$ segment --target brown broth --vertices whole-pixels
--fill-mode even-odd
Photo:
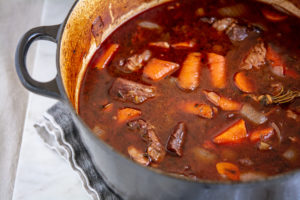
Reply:
[[[167,172],[181,174],[193,178],[216,180],[224,179],[218,173],[215,166],[217,162],[229,162],[238,166],[242,174],[252,172],[269,176],[300,168],[300,156],[299,143],[290,141],[289,137],[300,138],[299,112],[297,120],[286,117],[287,109],[299,108],[300,100],[296,99],[290,103],[282,105],[262,105],[245,96],[234,84],[233,77],[236,72],[240,71],[239,66],[251,46],[256,42],[259,36],[266,44],[270,45],[279,52],[288,67],[300,73],[300,19],[290,17],[282,22],[271,22],[265,19],[258,8],[264,7],[264,5],[246,1],[229,0],[225,1],[177,1],[156,7],[141,14],[127,22],[115,31],[101,46],[92,59],[87,70],[83,81],[79,99],[79,114],[91,129],[98,127],[105,131],[100,138],[122,153],[128,156],[127,147],[133,145],[141,151],[145,151],[146,145],[139,134],[135,134],[127,128],[126,123],[120,124],[116,123],[116,116],[118,109],[126,107],[135,108],[142,111],[141,118],[153,125],[163,145],[166,146],[169,137],[178,122],[185,122],[188,130],[184,145],[182,158],[168,152],[162,162],[153,166]],[[258,127],[267,127],[273,122],[278,126],[283,137],[281,143],[275,134],[267,141],[273,149],[264,151],[258,150],[257,143],[250,142],[248,138],[240,144],[214,144],[214,148],[207,150],[217,156],[214,162],[202,162],[192,153],[195,147],[203,147],[204,141],[210,141],[223,129],[238,119],[245,119],[248,136],[251,131],[256,130],[258,126],[242,116],[236,111],[223,111],[219,109],[213,119],[206,119],[184,112],[179,106],[185,102],[192,101],[212,105],[206,98],[202,92],[203,89],[213,91],[223,96],[231,98],[239,102],[248,103],[262,113],[274,112],[268,116],[268,121]],[[146,49],[152,50],[152,58],[157,58],[182,64],[188,53],[195,52],[207,53],[212,52],[225,56],[227,69],[227,84],[225,89],[217,89],[211,86],[209,71],[205,63],[202,69],[199,88],[189,93],[178,88],[175,81],[179,71],[158,82],[148,80],[142,77],[142,70],[132,73],[123,73],[117,66],[125,59],[133,55],[142,53]],[[225,18],[217,13],[217,8],[235,4],[243,1],[247,8],[247,13],[237,18],[248,24],[261,24],[268,29],[260,33],[251,33],[245,40],[233,44],[225,33],[218,32],[208,23],[201,21],[199,17],[194,14],[197,8],[204,8],[206,17]],[[111,98],[108,92],[116,77],[120,77],[149,85],[155,86],[159,95],[139,105],[127,102],[121,102]],[[272,74],[269,65],[265,64],[258,70],[250,70],[246,72],[249,78],[253,80],[257,89],[256,94],[263,94],[270,93],[270,84],[281,82],[285,89],[300,90],[300,78],[279,77]],[[178,50],[172,49],[165,51],[149,47],[148,42],[166,41],[170,44],[191,40],[195,40],[197,45],[191,50]],[[98,57],[113,43],[119,44],[120,48],[108,66],[104,70],[99,70],[94,67]],[[145,20],[153,22],[162,26],[162,31],[149,30],[138,27],[137,23]],[[293,149],[297,157],[292,161],[285,159],[282,155],[287,149]],[[114,103],[111,112],[104,112],[102,108],[109,103]],[[246,158],[252,161],[253,165],[241,164]],[[168,6],[177,4],[181,5],[177,8],[169,10]],[[221,45],[222,49],[216,49],[216,45]],[[207,58],[204,56],[203,64]]]

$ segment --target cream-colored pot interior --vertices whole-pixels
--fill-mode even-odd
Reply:
[[[77,111],[78,109],[78,97],[81,83],[84,73],[89,61],[95,52],[97,48],[107,37],[111,33],[124,22],[136,15],[152,7],[173,0],[80,0],[76,5],[69,17],[64,29],[61,42],[60,52],[60,69],[64,87],[71,102]],[[258,0],[260,1],[271,4],[280,9],[300,17],[300,11],[295,2],[300,0],[283,1],[285,0]],[[103,23],[99,30],[100,30],[98,35],[94,37],[91,30],[94,21],[100,17]]]

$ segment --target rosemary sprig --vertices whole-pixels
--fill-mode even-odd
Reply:
[[[300,91],[295,91],[289,90],[285,92],[284,91],[283,87],[280,92],[278,94],[273,96],[269,94],[261,95],[258,98],[259,101],[267,105],[274,104],[282,104],[290,102],[295,99],[295,98],[300,97]]]

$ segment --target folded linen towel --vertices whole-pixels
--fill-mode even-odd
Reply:
[[[75,171],[79,174],[85,189],[91,197],[95,200],[118,200],[120,199],[117,195],[113,193],[105,183],[95,168],[89,154],[85,148],[82,142],[78,132],[72,120],[70,111],[66,107],[63,103],[59,102],[49,109],[43,115],[42,119],[37,122],[34,126],[38,134],[43,140],[50,148],[55,150],[59,155],[65,158],[72,168]]]

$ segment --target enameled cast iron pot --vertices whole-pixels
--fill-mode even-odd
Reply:
[[[274,199],[278,200],[289,199],[300,199],[300,175],[299,171],[289,173],[280,175],[263,180],[244,183],[227,182],[195,181],[188,180],[184,178],[166,174],[158,170],[146,168],[135,163],[117,152],[105,143],[97,138],[80,118],[77,114],[77,98],[79,93],[81,81],[86,67],[91,57],[96,49],[109,34],[124,22],[141,12],[147,9],[171,0],[78,0],[74,5],[64,22],[60,25],[39,27],[32,29],[25,34],[19,43],[16,54],[16,67],[18,75],[23,85],[32,92],[57,99],[63,102],[71,110],[74,121],[79,131],[84,144],[90,154],[97,169],[111,189],[124,199],[164,199],[202,199],[206,200],[223,199],[263,200]],[[45,83],[38,82],[32,79],[28,73],[26,66],[26,55],[29,48],[33,41],[39,39],[48,40],[57,43],[57,75],[54,80]],[[93,22],[97,19],[103,22],[94,24],[100,33],[96,35],[91,34],[91,29]]]

